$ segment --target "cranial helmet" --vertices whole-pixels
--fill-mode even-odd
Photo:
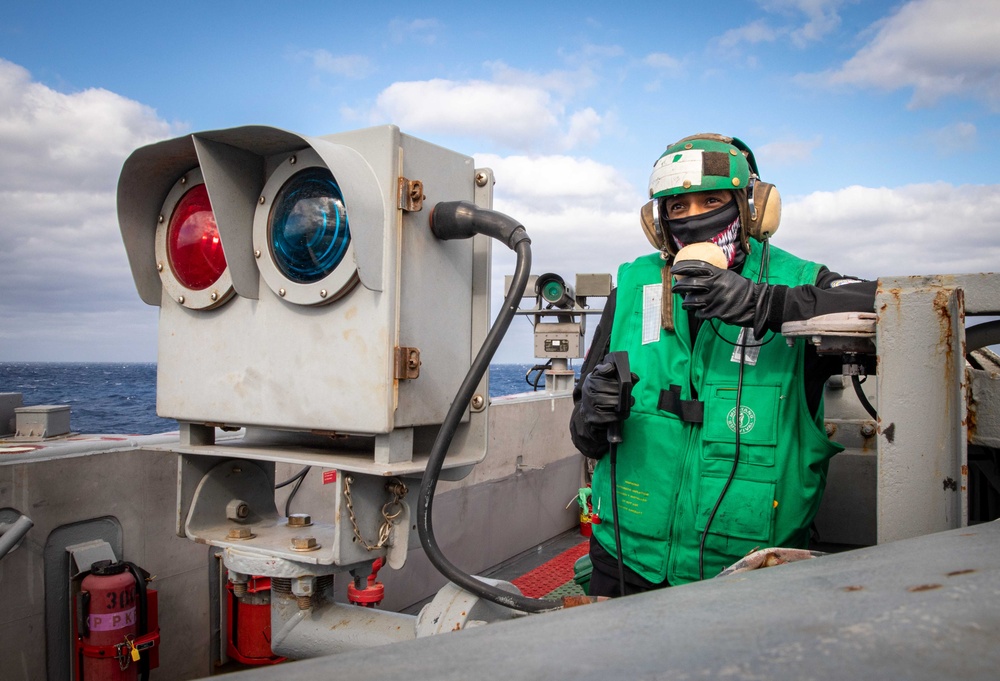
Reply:
[[[779,193],[773,185],[760,181],[753,153],[741,140],[712,133],[703,133],[685,138],[669,146],[656,162],[650,177],[649,190],[650,201],[641,208],[641,221],[644,232],[651,243],[668,258],[676,254],[676,247],[670,236],[663,206],[665,197],[691,192],[733,190],[739,211],[741,228],[740,242],[744,252],[749,252],[748,236],[761,241],[771,236],[777,229],[780,219],[781,203]]]

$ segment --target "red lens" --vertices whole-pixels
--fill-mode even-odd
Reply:
[[[190,290],[203,290],[217,281],[227,266],[216,222],[205,185],[200,183],[184,194],[172,214],[167,233],[167,246],[170,265],[179,282]]]

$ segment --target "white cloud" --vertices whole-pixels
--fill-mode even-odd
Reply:
[[[895,275],[965,273],[997,271],[1000,260],[1000,185],[954,185],[939,182],[891,188],[849,187],[837,191],[813,193],[784,204],[781,227],[775,237],[774,243],[801,256],[825,263],[835,271],[867,277]]]
[[[154,110],[105,90],[92,89],[66,94],[32,81],[28,70],[0,59],[0,157],[4,158],[0,171],[0,297],[0,359],[153,359],[156,346],[120,348],[123,329],[142,319],[153,322],[150,334],[155,333],[155,318],[138,299],[126,259],[117,222],[115,193],[120,170],[127,155],[137,147],[177,133],[173,126],[157,118]],[[119,326],[107,323],[86,327],[86,320],[103,315],[118,320]]]
[[[766,0],[761,4],[765,10],[780,11],[784,10],[802,13],[806,18],[806,22],[790,31],[790,36],[794,44],[799,47],[803,47],[812,42],[818,41],[834,30],[840,25],[839,8],[844,4],[846,0]]]
[[[822,75],[829,83],[868,86],[890,91],[905,87],[914,89],[910,105],[916,108],[929,106],[948,96],[961,96],[982,99],[995,111],[1000,111],[1000,3],[977,0],[915,0],[904,5],[893,15],[885,19],[875,37],[837,70]]]
[[[437,40],[437,31],[442,27],[437,19],[401,19],[397,18],[389,21],[389,34],[393,42],[397,44],[411,41],[427,45],[435,44]]]
[[[319,71],[353,79],[362,79],[372,74],[375,69],[372,63],[366,56],[353,54],[349,55],[335,55],[324,49],[319,49],[304,53],[312,62],[315,69]]]
[[[116,186],[118,173],[125,158],[135,147],[171,135],[173,126],[157,118],[153,109],[101,89],[89,89],[70,94],[60,93],[32,80],[28,70],[0,58],[0,146],[3,162],[0,166],[0,185],[5,191],[42,188],[46,190],[77,189],[112,191]]]
[[[800,164],[811,160],[813,152],[822,144],[822,136],[817,136],[810,140],[789,139],[777,141],[765,144],[754,150],[756,161],[761,165],[761,159],[766,159],[767,167],[791,164]],[[766,177],[767,169],[761,166],[762,174]]]
[[[650,53],[642,60],[644,64],[655,69],[666,71],[675,71],[681,68],[681,61],[674,57],[666,53]]]
[[[540,74],[511,67],[502,61],[491,61],[484,64],[491,74],[491,82],[498,84],[533,88],[554,94],[559,98],[568,99],[595,85],[597,80],[594,74],[587,66],[571,71],[557,69]]]
[[[973,124],[968,122],[957,122],[955,123],[929,132],[927,136],[931,141],[933,148],[939,155],[946,156],[968,151],[975,150],[978,137],[977,127]]]
[[[788,23],[776,26],[770,20],[761,18],[739,27],[726,31],[716,41],[718,45],[724,48],[731,48],[744,43],[753,45],[766,42],[770,43],[787,37],[796,47],[803,48],[822,39],[836,29],[840,24],[839,9],[847,0],[758,0],[763,11],[788,17]]]
[[[502,156],[478,153],[475,157],[477,166],[493,168],[496,180],[494,209],[514,217],[524,225],[532,241],[532,273],[556,272],[572,283],[577,273],[616,273],[618,265],[650,250],[639,224],[639,208],[643,200],[643,192],[629,183],[616,168],[591,159],[562,155],[540,156]],[[530,326],[521,319],[516,318],[496,360],[506,362],[531,361],[530,350],[533,345]],[[499,246],[494,248],[492,294],[492,309],[495,315],[502,299],[504,275],[512,274],[515,262],[513,253]],[[598,320],[592,319],[591,331]],[[592,301],[598,309],[601,301]]]
[[[481,139],[486,136],[497,143],[512,149],[535,149],[566,150],[579,144],[593,142],[599,137],[602,119],[592,108],[565,114],[565,106],[544,89],[531,84],[503,83],[474,80],[461,82],[442,79],[425,81],[396,82],[381,92],[370,115],[372,121],[390,120],[402,128],[421,134],[462,135]]]
[[[757,44],[763,42],[774,42],[783,32],[771,27],[767,20],[759,19],[751,23],[737,28],[728,30],[719,37],[717,42],[721,47],[728,48],[742,43]]]

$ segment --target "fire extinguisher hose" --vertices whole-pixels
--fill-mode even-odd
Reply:
[[[135,579],[138,605],[137,624],[138,629],[137,638],[141,638],[148,633],[148,605],[147,584],[150,574],[132,562],[124,561],[123,563]],[[139,661],[139,681],[148,681],[150,669],[150,658],[148,654],[142,656]]]

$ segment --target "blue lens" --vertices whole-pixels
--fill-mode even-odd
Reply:
[[[333,271],[343,259],[350,242],[348,217],[342,193],[332,173],[326,168],[314,167],[291,176],[276,196],[270,217],[269,232],[270,246],[276,265],[283,275],[293,282],[308,284],[321,280]]]

